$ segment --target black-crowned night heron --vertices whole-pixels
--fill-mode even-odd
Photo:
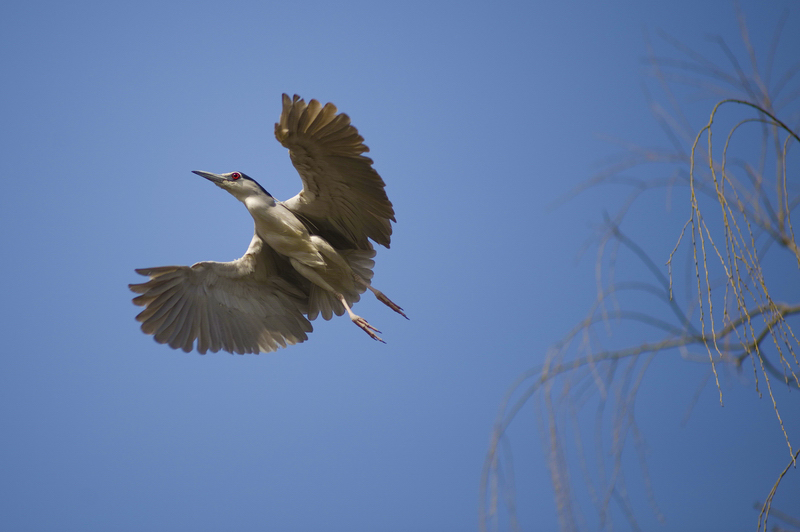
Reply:
[[[189,266],[169,266],[139,269],[135,272],[151,278],[145,283],[128,285],[138,296],[132,301],[145,308],[137,317],[143,331],[173,348],[191,352],[194,342],[199,353],[223,350],[238,354],[267,352],[305,341],[312,330],[311,322],[320,314],[326,321],[347,311],[351,320],[375,340],[383,341],[374,327],[350,310],[367,288],[382,302],[405,317],[403,310],[371,285],[374,251],[371,241],[389,248],[394,210],[384,190],[385,183],[372,167],[372,160],[361,154],[369,150],[346,114],[337,114],[336,106],[283,95],[282,115],[275,128],[276,139],[289,150],[290,158],[303,180],[303,191],[285,202],[276,200],[254,180],[240,171],[223,174],[194,171],[243,202],[255,221],[255,233],[244,256],[232,262],[200,262]]]

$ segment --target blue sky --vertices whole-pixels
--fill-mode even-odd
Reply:
[[[548,205],[588,177],[619,148],[597,138],[601,134],[658,146],[668,143],[648,112],[644,89],[645,36],[661,29],[702,50],[708,34],[720,34],[738,44],[737,21],[730,1],[614,2],[544,2],[46,2],[6,3],[0,8],[3,192],[0,198],[3,294],[3,354],[0,361],[0,519],[8,530],[475,530],[479,477],[499,402],[516,375],[541,362],[547,349],[584,317],[596,294],[591,253],[576,261],[583,244],[618,199],[614,190],[595,189],[553,210]],[[344,318],[315,322],[310,341],[269,355],[186,354],[155,343],[138,329],[127,285],[141,280],[133,268],[238,258],[253,235],[251,217],[238,202],[189,171],[245,171],[281,200],[297,193],[301,182],[273,133],[283,92],[335,103],[361,131],[397,213],[391,250],[380,249],[373,283],[408,311],[408,322],[368,296],[355,310],[383,332],[386,346],[372,341]],[[720,409],[715,389],[706,389],[687,428],[679,423],[701,377],[675,366],[651,373],[637,415],[644,420],[654,491],[668,522],[662,529],[753,530],[752,502],[765,496],[788,456],[766,398],[759,401],[750,385],[735,376],[724,381],[729,401]],[[514,430],[521,524],[525,530],[557,528],[553,498],[532,410]],[[766,48],[781,10],[795,2],[742,2],[754,43]],[[785,32],[778,64],[785,67],[797,59],[799,35]],[[800,481],[789,478],[780,500],[800,500]],[[792,394],[787,423],[797,432],[797,394]],[[690,102],[704,124],[712,101]],[[658,526],[645,506],[640,517],[650,530]]]

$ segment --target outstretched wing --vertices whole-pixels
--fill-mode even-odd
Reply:
[[[311,223],[315,231],[335,246],[367,250],[372,248],[368,238],[388,248],[392,231],[390,221],[395,221],[393,207],[384,190],[385,183],[372,166],[372,160],[361,154],[369,150],[346,114],[337,114],[337,109],[331,102],[323,106],[313,98],[308,104],[296,94],[292,99],[284,93],[282,114],[275,126],[276,137],[283,146],[288,148],[292,162],[302,178],[304,188],[300,193],[284,203],[291,210]]]
[[[237,354],[267,352],[305,341],[313,327],[305,317],[307,294],[280,277],[269,248],[255,235],[246,254],[238,260],[226,263],[214,262],[201,262],[190,266],[170,266],[140,269],[135,272],[151,277],[146,283],[128,285],[132,291],[141,295],[133,299],[134,303],[146,308],[136,317],[145,333],[153,335],[156,341],[189,352],[197,339],[197,351],[202,354],[222,350]]]

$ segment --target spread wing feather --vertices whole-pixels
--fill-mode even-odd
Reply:
[[[154,336],[156,341],[187,352],[191,351],[196,340],[196,349],[202,354],[223,350],[237,354],[267,352],[305,341],[313,327],[303,314],[307,312],[307,294],[284,279],[274,274],[276,266],[271,263],[273,255],[258,237],[254,236],[248,252],[240,259],[229,263],[201,262],[191,266],[169,266],[135,270],[140,274],[151,277],[146,283],[128,285],[132,291],[141,295],[133,299],[134,303],[146,307],[137,317],[143,331]]]
[[[316,100],[310,100],[308,104],[296,94],[292,99],[284,93],[282,114],[275,126],[276,137],[289,151],[292,162],[302,179],[304,187],[300,193],[284,203],[289,209],[312,224],[316,232],[336,247],[366,250],[372,249],[369,239],[389,248],[392,230],[390,222],[395,220],[393,207],[385,192],[385,183],[372,166],[372,159],[361,155],[369,150],[346,114],[337,114],[337,109],[331,102],[323,106]]]

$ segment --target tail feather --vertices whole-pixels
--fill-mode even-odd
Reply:
[[[313,320],[320,315],[326,320],[330,320],[334,315],[339,316],[345,314],[345,308],[334,294],[316,285],[312,284],[310,289],[308,319]],[[368,283],[373,277],[374,260],[372,260],[376,253],[374,250],[345,250],[337,252],[347,262],[355,276]],[[351,307],[360,300],[361,295],[366,289],[368,285],[354,280],[347,285],[351,288],[341,290],[347,304]]]

